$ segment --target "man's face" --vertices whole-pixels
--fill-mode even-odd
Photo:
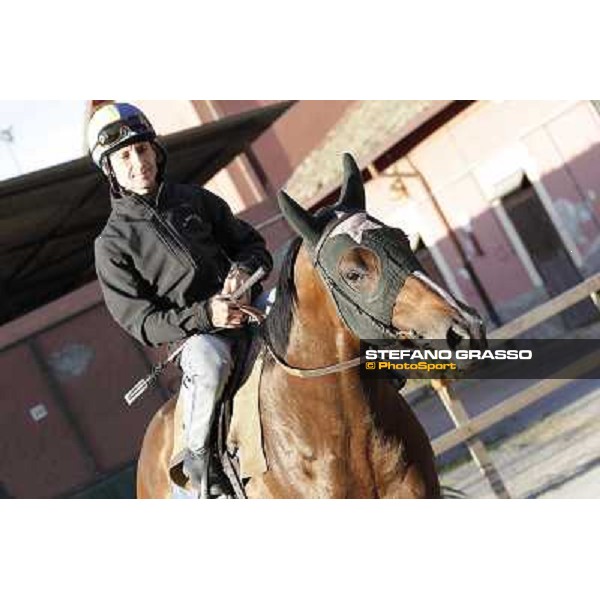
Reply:
[[[116,178],[120,186],[129,191],[142,195],[152,192],[157,188],[157,174],[158,172],[156,152],[150,142],[145,141],[133,144],[122,148],[112,153],[109,158],[111,162]]]

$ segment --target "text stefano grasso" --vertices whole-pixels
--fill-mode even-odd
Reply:
[[[366,349],[365,354],[365,360],[475,360],[530,360],[534,357],[532,350],[506,350],[502,349],[492,350],[432,350],[426,349],[422,350],[418,349]]]

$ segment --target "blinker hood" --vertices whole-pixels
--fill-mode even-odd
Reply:
[[[317,261],[317,268],[327,283],[341,317],[348,327],[361,339],[372,339],[396,337],[391,323],[393,310],[397,297],[407,278],[411,273],[421,268],[409,245],[407,238],[400,230],[391,228],[363,213],[353,213],[334,227],[322,244]],[[357,247],[367,248],[377,257],[380,267],[380,273],[377,288],[369,293],[360,292],[349,286],[340,274],[339,265],[341,258],[350,250]],[[362,222],[361,238],[357,240],[348,233],[337,233],[339,229],[352,222]]]
[[[344,154],[344,182],[338,203],[326,211],[312,215],[282,191],[279,196],[279,205],[288,223],[303,239],[317,269],[324,280],[335,302],[338,313],[346,325],[361,339],[397,338],[391,323],[394,304],[401,289],[410,273],[422,269],[411,250],[406,235],[399,229],[392,228],[369,216],[365,211],[365,194],[360,171],[350,154]],[[369,249],[376,256],[380,266],[380,274],[377,289],[368,293],[355,290],[343,279],[339,271],[340,260],[349,250],[360,247]]]

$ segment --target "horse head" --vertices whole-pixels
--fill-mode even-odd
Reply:
[[[342,322],[359,338],[365,340],[391,340],[412,339],[416,344],[420,340],[443,340],[452,350],[464,343],[473,348],[484,347],[486,343],[483,321],[476,311],[458,301],[426,275],[411,249],[407,236],[401,229],[391,227],[370,216],[365,210],[365,194],[361,173],[352,157],[344,154],[344,181],[338,202],[312,215],[282,191],[278,197],[281,210],[289,224],[301,237],[314,265],[330,293]]]

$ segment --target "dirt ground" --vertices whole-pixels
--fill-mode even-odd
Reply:
[[[587,381],[582,395],[562,408],[553,412],[522,431],[487,446],[493,460],[513,498],[600,498],[600,380]],[[474,498],[495,498],[494,494],[472,460],[464,460],[452,467],[441,470],[442,485],[457,489]]]

